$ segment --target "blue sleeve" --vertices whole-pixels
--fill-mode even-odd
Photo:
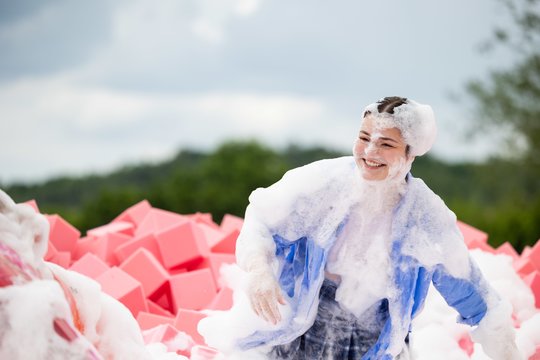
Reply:
[[[435,287],[450,306],[457,310],[460,315],[459,322],[473,326],[478,324],[486,313],[487,309],[485,298],[486,291],[482,286],[484,280],[480,271],[473,263],[470,263],[471,268],[471,272],[468,279],[457,278],[450,275],[442,265],[438,265],[435,269],[432,280]]]

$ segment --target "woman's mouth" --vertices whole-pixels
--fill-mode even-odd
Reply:
[[[377,169],[375,168],[380,168],[386,165],[373,160],[363,159],[363,161],[368,168]]]

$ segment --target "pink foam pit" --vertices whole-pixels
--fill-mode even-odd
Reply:
[[[540,308],[540,272],[536,271],[534,271],[523,278],[524,282],[530,287],[534,295],[535,299],[535,304],[536,308]]]
[[[138,237],[152,233],[156,233],[178,225],[189,221],[189,218],[183,215],[178,214],[164,210],[152,208],[146,215],[140,223],[135,231],[135,235]]]
[[[211,249],[212,252],[217,253],[235,254],[236,245],[237,239],[239,235],[239,230],[233,229],[227,234],[217,243],[212,246]]]
[[[537,269],[540,269],[540,241],[538,241],[531,249],[527,256],[532,263],[534,264]]]
[[[134,253],[120,265],[120,268],[127,273],[140,282],[146,295],[149,296],[164,286],[167,282],[169,278],[169,274],[163,267],[161,264],[148,250],[141,248]]]
[[[52,215],[45,215],[50,225],[49,240],[54,244],[55,248],[59,251],[66,251],[72,253],[74,252],[77,242],[80,237],[80,232],[78,230],[57,214]]]
[[[50,262],[54,263],[66,269],[68,269],[70,265],[71,261],[71,254],[70,252],[58,251],[50,260]]]
[[[199,224],[203,224],[212,228],[216,230],[220,230],[220,229],[219,225],[214,222],[212,216],[212,214],[208,213],[204,213],[196,212],[198,213],[187,215],[189,219]]]
[[[217,292],[217,289],[210,269],[202,269],[172,276],[169,280],[173,305],[173,313],[176,313],[180,308],[183,309],[198,310],[206,308],[214,298]]]
[[[148,312],[140,311],[138,314],[136,319],[138,323],[141,330],[146,330],[150,329],[159,325],[168,324],[172,326],[175,322],[175,318],[171,317],[156,315]]]
[[[207,346],[200,345],[196,345],[192,347],[191,352],[191,357],[192,359],[203,360],[212,360],[221,359],[222,355],[215,349],[211,348]]]
[[[109,268],[105,262],[95,255],[91,253],[87,253],[78,260],[71,265],[70,270],[75,271],[79,273],[94,279],[106,272]]]
[[[205,344],[204,339],[199,333],[197,329],[198,324],[200,320],[207,316],[201,312],[187,309],[179,309],[175,318],[174,327],[180,331],[187,333],[196,342],[194,343],[202,345]]]
[[[123,262],[137,250],[143,248],[147,250],[161,263],[162,263],[161,255],[158,248],[157,241],[154,234],[148,234],[143,236],[134,238],[118,246],[114,253],[116,258],[119,263]]]
[[[208,307],[208,309],[213,310],[221,310],[223,311],[231,309],[233,302],[233,291],[229,288],[225,287],[219,290],[219,291],[212,301]]]
[[[36,213],[40,213],[40,211],[37,202],[33,199],[25,202],[23,203],[27,205],[28,205],[33,208]]]
[[[509,242],[505,242],[497,248],[496,248],[495,252],[498,254],[504,254],[509,256],[514,260],[515,260],[519,259],[519,255],[517,252]]]
[[[149,312],[142,287],[140,283],[122,270],[114,266],[102,274],[95,279],[102,287],[102,291],[103,291],[122,303],[130,310],[135,318],[140,311]]]
[[[471,240],[466,246],[470,249],[468,250],[478,249],[482,250],[482,251],[490,253],[495,254],[495,249],[494,249],[487,243],[480,240]]]
[[[56,255],[58,251],[57,250],[50,240],[48,243],[48,246],[46,254],[44,256],[44,260],[49,261]]]
[[[134,230],[134,226],[132,223],[124,221],[113,222],[87,231],[87,236],[91,236],[96,238],[99,237],[104,236],[111,233],[119,233],[130,236],[133,236]]]
[[[517,273],[522,277],[523,277],[534,272],[534,271],[538,270],[531,261],[527,258],[520,258],[513,263],[513,266]]]
[[[111,222],[116,222],[120,221],[122,222],[126,221],[131,223],[137,226],[142,222],[145,217],[150,211],[152,208],[151,204],[146,200],[142,200],[125,210]]]
[[[227,233],[231,232],[232,230],[236,230],[240,231],[242,228],[244,220],[240,217],[229,214],[225,214],[221,222],[220,226],[221,230]]]
[[[199,262],[211,253],[201,231],[194,222],[187,221],[164,230],[157,233],[156,237],[163,264],[168,269],[179,267],[188,267],[195,263]]]
[[[220,271],[222,264],[234,264],[236,260],[235,255],[229,254],[221,254],[213,253],[209,255],[209,257],[204,259],[194,270],[209,268],[212,272],[213,277],[218,289],[222,288],[222,284]]]
[[[152,300],[147,300],[147,304],[149,312],[153,314],[158,315],[164,316],[173,317],[173,314],[169,311],[163,308]]]
[[[467,224],[462,222],[458,220],[457,223],[459,229],[463,235],[466,244],[470,249],[469,243],[474,242],[480,242],[487,243],[488,238],[488,234]]]

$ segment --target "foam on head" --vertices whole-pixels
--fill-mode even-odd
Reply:
[[[403,138],[410,149],[409,155],[414,156],[419,156],[423,155],[430,150],[435,141],[437,130],[434,114],[431,106],[427,105],[421,104],[413,100],[402,98],[405,102],[393,108],[393,113],[385,112],[383,108],[379,113],[379,108],[381,104],[386,98],[384,98],[367,106],[364,110],[365,115],[368,111],[375,121],[375,124],[382,129],[395,127],[399,129]]]

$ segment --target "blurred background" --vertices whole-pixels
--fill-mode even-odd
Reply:
[[[357,134],[363,107],[385,96],[399,95],[432,105],[438,119],[439,137],[431,153],[416,160],[412,171],[440,195],[460,219],[489,233],[492,246],[509,241],[519,250],[540,238],[540,0],[457,0],[450,2],[384,0],[375,2],[346,1],[332,2],[261,0],[99,0],[80,2],[65,0],[0,0],[0,187],[18,202],[35,199],[44,213],[58,213],[82,231],[105,223],[136,202],[147,198],[153,206],[182,213],[211,212],[218,223],[225,212],[243,216],[249,193],[257,187],[267,186],[279,179],[286,170],[315,160],[349,154]]]

